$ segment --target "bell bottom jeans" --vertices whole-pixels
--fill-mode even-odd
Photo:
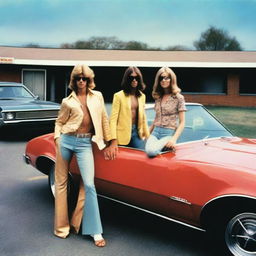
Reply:
[[[168,128],[161,127],[157,126],[155,126],[152,133],[151,134],[148,139],[145,146],[145,150],[148,157],[154,157],[162,151],[167,143],[172,137],[175,131],[175,130]]]
[[[88,235],[99,234],[103,232],[101,222],[96,191],[94,183],[94,161],[91,142],[91,138],[78,138],[74,136],[62,134],[60,140],[60,146],[57,150],[57,156],[55,174],[55,186],[56,190],[55,201],[55,235],[65,238],[69,234],[70,226],[71,225],[77,233],[80,227],[81,219],[83,216],[82,225],[82,235]],[[74,211],[70,225],[68,218],[67,193],[68,169],[73,153],[76,155],[78,165],[82,178],[85,189],[85,195],[82,184],[80,187],[77,205]]]

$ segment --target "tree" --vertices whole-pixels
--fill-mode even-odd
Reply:
[[[66,48],[85,49],[124,49],[125,47],[125,43],[124,43],[116,38],[117,37],[99,37],[93,36],[95,37],[91,37],[87,40],[82,40],[76,41],[76,42],[71,44],[67,43],[62,44],[60,47],[62,48]]]
[[[94,36],[96,37],[91,37],[87,42],[89,50],[90,49],[116,49],[120,47],[120,41],[115,37],[98,37]]]
[[[173,46],[169,46],[165,48],[165,50],[170,51],[185,51],[192,50],[187,47],[182,45],[175,45]]]
[[[29,43],[23,46],[26,48],[40,48],[42,47],[38,44],[34,43]]]
[[[140,42],[136,41],[129,41],[127,42],[119,40],[118,38],[113,36],[111,37],[99,37],[93,36],[95,37],[91,37],[87,40],[80,40],[70,44],[71,43],[65,43],[61,44],[60,48],[65,48],[86,49],[105,49],[107,50],[114,49],[125,50],[123,49],[132,50],[143,50],[156,49],[154,48],[149,48],[147,44],[145,43]]]
[[[201,33],[201,35],[198,41],[196,41],[193,43],[195,47],[197,50],[208,51],[240,51],[243,49],[242,48],[240,44],[235,37],[233,37],[229,36],[228,32],[222,29],[215,28],[214,26],[210,26],[205,32]]]
[[[136,41],[128,41],[125,45],[125,49],[130,50],[146,50],[148,49],[148,45],[145,43],[140,42]]]

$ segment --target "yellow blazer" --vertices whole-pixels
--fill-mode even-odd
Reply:
[[[111,135],[108,118],[105,107],[104,100],[102,95],[100,91],[89,90],[87,97],[87,106],[93,123],[95,134],[91,139],[98,145],[99,149],[103,149],[106,146],[103,140],[107,141],[111,140]],[[69,95],[69,96],[63,99],[59,113],[55,123],[55,130],[54,139],[59,137],[62,132],[64,134],[72,132],[76,132],[80,126],[83,120],[83,112],[81,106],[81,104],[74,91]]]
[[[125,145],[129,144],[131,137],[132,126],[131,103],[131,97],[126,95],[123,90],[114,94],[112,106],[112,110],[110,118],[110,123],[111,135],[112,139],[117,139],[118,144]],[[145,103],[146,99],[145,94],[141,93],[141,95],[138,99],[138,133],[141,139],[145,139],[150,135],[145,112]]]

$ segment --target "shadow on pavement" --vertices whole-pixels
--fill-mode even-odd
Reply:
[[[18,127],[1,127],[0,130],[0,141],[28,141],[38,136],[49,133],[53,132],[53,127],[20,127],[16,126]]]

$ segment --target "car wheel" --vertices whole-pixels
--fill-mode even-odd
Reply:
[[[227,247],[231,252],[233,255],[238,256],[251,256],[256,255],[256,214],[252,213],[245,212],[239,214],[235,216],[227,222],[225,233],[225,242]]]
[[[50,170],[48,176],[48,183],[50,191],[54,199],[55,197],[55,166],[53,165]],[[71,175],[69,172],[68,177],[68,182],[67,189],[68,195],[71,195],[73,190],[73,180]]]

